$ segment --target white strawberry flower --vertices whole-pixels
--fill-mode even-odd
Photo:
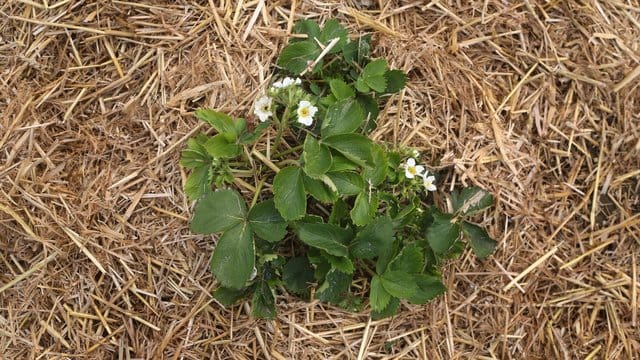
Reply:
[[[280,81],[277,81],[272,84],[273,89],[283,89],[288,87],[292,85],[300,85],[301,83],[301,79],[299,78],[294,79],[289,77],[286,77]]]
[[[267,121],[273,114],[271,110],[272,102],[272,98],[267,96],[263,96],[257,100],[254,107],[254,114],[258,117],[261,122]]]
[[[405,176],[410,179],[412,179],[416,176],[421,176],[425,168],[421,165],[416,165],[416,162],[414,158],[409,158],[406,163],[404,167],[405,169]]]
[[[435,177],[431,175],[427,175],[430,173],[426,172],[425,172],[422,177],[423,177],[423,184],[426,190],[432,192],[437,190],[435,183]]]
[[[298,122],[303,124],[306,126],[310,126],[313,121],[313,116],[317,113],[318,108],[314,106],[308,101],[304,100],[299,102],[297,110],[298,119],[297,120]]]

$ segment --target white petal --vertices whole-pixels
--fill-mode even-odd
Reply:
[[[406,163],[407,163],[407,166],[411,166],[411,167],[415,166],[416,163],[414,158],[409,158]]]
[[[424,166],[420,165],[418,165],[414,168],[416,168],[416,174],[421,175],[423,174],[421,173],[423,173],[425,169],[424,170]]]
[[[305,126],[309,126],[311,125],[313,121],[312,117],[298,117],[298,122],[304,124]]]
[[[427,186],[427,190],[432,192],[437,190],[436,186],[435,184],[431,184],[428,188]]]
[[[310,116],[314,116],[316,113],[318,109],[317,107],[311,105],[310,107],[309,105],[309,112]]]
[[[408,166],[405,170],[405,174],[406,178],[412,179],[414,178],[414,174],[409,171],[409,167]]]
[[[300,78],[296,78],[295,80],[295,84],[298,85],[300,85],[302,81],[301,80]]]
[[[311,106],[311,103],[309,101],[303,100],[299,102],[298,107],[298,108],[302,108]]]

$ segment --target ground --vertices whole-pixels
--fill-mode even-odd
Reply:
[[[128,1],[10,0],[0,5],[0,352],[7,359],[57,358],[240,359],[493,359],[632,359],[640,352],[638,324],[638,259],[640,235],[640,7],[638,0],[618,1],[335,1]],[[416,146],[429,166],[442,171],[441,190],[472,184],[486,189],[496,196],[496,206],[477,219],[500,244],[495,254],[483,262],[468,252],[442,269],[449,292],[424,306],[403,305],[398,317],[370,322],[367,309],[354,314],[319,302],[306,303],[282,294],[277,300],[279,315],[275,322],[251,319],[246,303],[225,309],[210,297],[216,285],[207,268],[215,238],[191,235],[187,227],[192,208],[182,190],[186,174],[178,164],[180,151],[193,133],[205,130],[191,112],[204,105],[239,116],[248,113],[256,97],[268,85],[277,55],[297,18],[338,19],[353,33],[373,33],[375,53],[409,74],[408,87],[385,104],[375,136],[397,144]],[[446,207],[443,191],[435,199]]]

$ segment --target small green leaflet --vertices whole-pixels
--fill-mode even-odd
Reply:
[[[387,86],[387,81],[384,74],[388,71],[387,61],[384,59],[377,59],[366,65],[356,83],[356,88],[361,92],[368,92],[369,88],[380,93],[384,92]]]
[[[467,222],[462,223],[462,229],[472,249],[478,258],[483,259],[487,257],[493,253],[497,245],[497,242],[491,238],[485,230],[478,226]]]
[[[460,225],[456,223],[452,223],[453,215],[449,214],[442,214],[438,212],[433,212],[434,221],[427,229],[426,234],[428,242],[430,246],[436,254],[444,254],[451,248],[460,236]]]
[[[352,280],[352,275],[344,273],[335,269],[331,269],[326,275],[325,280],[317,290],[316,295],[318,299],[331,303],[338,303],[347,296]]]
[[[435,276],[424,274],[414,274],[414,278],[418,287],[418,289],[414,295],[406,297],[410,302],[414,304],[423,304],[432,299],[442,294],[446,291],[446,288],[439,278]]]
[[[252,299],[252,315],[257,318],[262,319],[274,319],[276,315],[275,302],[275,298],[272,290],[269,285],[266,281],[261,281],[257,286]]]
[[[248,219],[252,230],[261,238],[270,242],[277,242],[283,239],[287,232],[287,224],[275,207],[273,199],[269,199],[255,205],[249,212]]]
[[[212,158],[208,155],[206,150],[203,146],[209,138],[208,136],[201,134],[198,137],[189,139],[187,143],[187,148],[184,149],[181,154],[180,164],[184,167],[189,169],[193,169],[204,166],[211,166]]]
[[[374,275],[371,280],[370,293],[370,301],[371,307],[373,311],[380,311],[384,310],[389,303],[391,299],[391,295],[386,291],[382,285],[382,280],[378,275]]]
[[[310,40],[320,37],[320,28],[318,24],[314,21],[310,20],[298,20],[294,26],[293,32],[297,34],[306,34]],[[291,41],[300,41],[300,40],[292,36]]]
[[[407,298],[413,296],[417,292],[418,288],[416,281],[413,276],[401,271],[389,270],[380,276],[381,283],[385,290],[394,297],[403,298]]]
[[[387,82],[387,86],[384,93],[394,93],[398,92],[404,88],[406,84],[406,76],[404,72],[400,70],[391,70],[385,73],[385,77]]]
[[[349,98],[353,98],[355,96],[355,92],[353,88],[352,88],[346,83],[341,79],[335,78],[337,79],[332,79],[329,83],[331,91],[334,96],[337,100],[344,100]]]
[[[373,145],[372,148],[372,153],[373,161],[374,165],[370,167],[365,167],[363,172],[363,176],[372,186],[376,186],[382,183],[386,178],[388,169],[388,165],[387,160],[384,149],[378,145]]]
[[[353,207],[350,213],[351,218],[356,226],[363,226],[369,224],[374,217],[375,217],[378,206],[378,201],[377,194],[366,191],[359,193],[356,197]]]
[[[305,296],[309,294],[310,285],[314,282],[314,270],[306,257],[294,257],[289,260],[282,270],[282,279],[287,290],[293,293]]]
[[[234,143],[229,142],[223,134],[219,134],[210,138],[204,145],[207,152],[211,157],[216,158],[232,158],[238,156],[242,150],[241,146]]]
[[[372,320],[377,320],[388,317],[393,316],[396,314],[400,306],[400,299],[396,298],[397,297],[392,297],[389,302],[389,303],[383,310],[379,311],[372,311],[371,316]]]
[[[349,171],[343,171],[341,172],[330,172],[326,174],[327,178],[331,181],[336,188],[338,193],[341,195],[355,195],[359,193],[364,190],[364,182],[362,178],[357,173]]]
[[[372,141],[365,136],[359,134],[355,134],[340,134],[327,137],[322,139],[322,143],[334,149],[339,152],[348,159],[361,166],[373,166],[372,145]]]
[[[310,62],[315,60],[320,53],[320,50],[314,40],[306,40],[293,43],[286,46],[282,51],[278,59],[277,64],[294,74],[299,75],[305,70]]]
[[[324,138],[334,135],[344,134],[355,135],[353,132],[360,127],[364,119],[364,113],[359,103],[353,98],[346,98],[335,103],[329,106],[321,128],[322,134]]]
[[[198,199],[206,193],[211,191],[211,175],[210,166],[206,165],[207,166],[201,166],[194,169],[187,178],[186,182],[184,186],[184,190],[186,194],[188,199],[192,201]]]
[[[322,30],[320,34],[319,41],[324,45],[328,45],[335,37],[340,39],[328,53],[333,54],[341,51],[346,43],[348,38],[348,34],[346,29],[342,26],[338,20],[334,19],[329,19],[331,20],[326,21]]]
[[[245,286],[250,277],[254,267],[255,261],[255,250],[252,234],[247,223],[239,223],[234,227],[225,231],[219,239],[214,250],[211,262],[211,271],[218,281],[224,286],[230,288],[239,289]]]
[[[305,140],[303,149],[304,167],[306,174],[313,178],[318,178],[325,174],[331,167],[332,163],[332,157],[330,149],[326,146],[321,144],[311,135],[307,135]]]
[[[323,181],[310,178],[310,177],[305,175],[303,179],[305,189],[307,193],[317,200],[323,203],[334,203],[338,198],[338,194],[334,191],[329,188]]]
[[[397,256],[393,259],[389,265],[389,269],[392,270],[401,271],[406,273],[413,274],[419,273],[423,270],[424,266],[424,261],[425,257],[420,247],[415,244],[409,244],[404,247]]]
[[[219,286],[213,293],[214,298],[224,306],[230,306],[239,300],[245,297],[250,292],[251,288],[246,288],[238,289],[228,288],[223,286]]]
[[[489,207],[493,204],[493,196],[489,193],[477,187],[468,187],[463,189],[459,193],[456,191],[452,193],[452,203],[454,211],[468,216],[473,215]]]
[[[371,259],[389,251],[394,240],[394,232],[391,218],[387,216],[380,216],[364,227],[358,232],[353,242],[350,246],[350,250],[353,256],[357,258],[367,259]]]
[[[275,205],[282,216],[285,220],[296,220],[302,218],[306,214],[307,199],[304,188],[302,168],[297,167],[289,167],[281,169],[275,177],[273,183],[273,189]]]
[[[348,256],[348,249],[346,245],[351,241],[352,235],[351,231],[332,224],[314,223],[300,223],[297,227],[297,234],[301,241],[310,246],[323,250],[332,255],[345,257]]]
[[[207,193],[197,203],[191,225],[191,231],[197,234],[209,234],[226,230],[244,221],[246,210],[246,206],[244,201],[238,193],[232,190],[225,189]]]
[[[234,142],[237,138],[239,134],[238,130],[240,126],[237,126],[232,118],[226,114],[209,109],[199,109],[195,111],[195,116],[200,119],[208,123],[221,134],[230,142]]]
[[[353,274],[355,270],[354,264],[348,257],[336,256],[324,252],[323,255],[328,261],[331,265],[331,267],[340,271],[347,274]]]

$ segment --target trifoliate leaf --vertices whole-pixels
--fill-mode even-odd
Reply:
[[[497,245],[497,242],[491,238],[485,230],[478,226],[467,222],[462,223],[462,229],[472,249],[478,258],[483,259],[487,257],[493,253]]]
[[[373,311],[380,311],[384,310],[389,303],[391,299],[391,295],[386,291],[382,285],[382,279],[376,275],[372,277],[370,291],[370,301],[371,307]]]
[[[354,172],[348,171],[341,172],[330,172],[325,175],[332,181],[340,195],[355,195],[359,193],[364,190],[364,182],[361,176]]]
[[[218,190],[218,191],[206,193],[202,199],[196,204],[194,215],[190,225],[191,231],[197,234],[208,234],[223,231],[232,228],[244,220],[246,212],[246,206],[242,197],[236,192],[232,190]]]
[[[400,299],[392,296],[387,306],[383,310],[379,311],[372,311],[371,316],[372,320],[378,320],[396,315],[397,312],[400,306]]]
[[[256,204],[249,212],[248,219],[252,230],[261,238],[270,242],[277,242],[283,239],[287,232],[287,224],[275,207],[273,199],[270,199]]]
[[[269,285],[266,281],[261,281],[256,288],[253,296],[252,303],[252,314],[255,318],[264,319],[272,319],[276,317],[275,298],[273,292]]]
[[[286,69],[292,73],[298,75],[304,71],[310,62],[315,60],[320,53],[320,49],[314,40],[306,40],[304,41],[296,42],[288,45],[283,49],[277,61],[278,65]]]
[[[343,134],[356,135],[351,133],[360,127],[361,124],[364,119],[364,113],[359,103],[353,98],[345,98],[328,107],[321,129],[323,137],[328,137],[334,135]]]
[[[323,181],[311,178],[308,176],[304,176],[304,185],[306,192],[310,194],[314,198],[319,201],[325,203],[334,203],[338,198],[338,194],[334,191],[329,188]]]
[[[205,166],[201,166],[194,169],[187,178],[184,186],[184,190],[186,195],[189,200],[197,200],[206,193],[211,191],[211,175],[210,166],[206,165]]]
[[[451,248],[460,236],[460,225],[456,223],[452,223],[453,215],[449,214],[441,214],[437,212],[433,214],[434,218],[434,222],[427,229],[426,234],[428,242],[430,246],[436,254],[444,254]]]
[[[369,224],[375,216],[377,211],[378,205],[378,201],[377,194],[369,191],[365,191],[358,194],[354,202],[354,205],[350,213],[353,223],[357,226],[363,226]]]
[[[407,298],[413,296],[418,289],[416,281],[412,275],[401,271],[388,270],[380,276],[382,285],[387,292],[393,296],[400,298]]]
[[[296,167],[288,167],[282,169],[275,177],[273,183],[274,202],[277,209],[285,220],[294,220],[302,218],[306,214],[307,199],[304,188],[302,168]]]
[[[311,284],[314,280],[314,270],[306,257],[294,257],[296,258],[291,258],[283,268],[282,273],[282,279],[287,290],[293,293],[301,295],[308,295]]]
[[[353,256],[357,258],[367,259],[371,259],[389,251],[394,240],[394,233],[391,219],[387,216],[381,216],[374,219],[371,223],[364,227],[357,233],[356,237],[350,247],[350,251]]]
[[[327,273],[324,281],[320,287],[316,290],[316,296],[319,300],[331,303],[338,303],[346,297],[349,291],[352,279],[352,275],[344,273],[335,269],[332,269]]]
[[[218,240],[212,256],[211,265],[211,271],[216,278],[223,286],[231,288],[239,289],[245,286],[251,275],[255,264],[255,250],[252,233],[247,224],[243,222],[230,229],[226,230]]]
[[[355,134],[342,134],[330,136],[322,139],[322,143],[336,150],[348,159],[361,166],[373,166],[372,145],[372,141],[365,136],[359,134]]]
[[[431,275],[425,274],[417,274],[413,275],[419,289],[413,295],[406,298],[413,304],[423,304],[436,297],[442,294],[446,291],[446,287],[444,285],[441,281],[439,277]]]
[[[301,241],[310,246],[323,250],[332,255],[339,256],[348,256],[348,249],[346,245],[352,240],[352,232],[333,224],[313,223],[301,223],[297,225],[296,231]]]
[[[305,140],[303,149],[304,169],[307,175],[314,178],[318,178],[325,174],[331,167],[332,163],[332,155],[330,150],[326,145],[320,144],[312,135],[307,135]]]
[[[234,120],[229,116],[223,113],[215,111],[211,109],[199,109],[194,112],[196,117],[208,123],[221,134],[230,142],[234,142],[238,138],[239,133]]]
[[[400,70],[392,70],[385,73],[385,77],[387,82],[386,90],[383,92],[388,93],[397,93],[405,87],[406,83],[406,76],[404,72]]]
[[[355,91],[345,82],[341,79],[332,79],[329,83],[332,93],[337,100],[344,100],[355,96]]]
[[[493,196],[488,192],[476,187],[468,187],[459,192],[452,192],[452,203],[454,211],[470,216],[479,212],[489,207],[493,204]]]
[[[387,61],[384,59],[378,59],[371,62],[365,66],[362,73],[359,78],[370,88],[378,92],[384,92],[387,86],[387,81],[384,74],[388,71]]]
[[[237,156],[242,152],[242,147],[232,142],[229,142],[223,134],[219,134],[210,138],[204,145],[205,148],[208,154],[209,155],[214,158],[232,158]]]
[[[342,26],[338,20],[334,19],[329,19],[331,20],[326,21],[320,34],[319,41],[324,45],[328,45],[335,37],[340,39],[328,53],[333,54],[341,51],[346,43],[348,38],[348,34],[346,29]]]
[[[402,248],[399,254],[393,259],[389,265],[389,270],[394,270],[401,271],[406,273],[413,274],[419,273],[423,270],[424,266],[424,255],[421,249],[415,244],[409,244]]]

